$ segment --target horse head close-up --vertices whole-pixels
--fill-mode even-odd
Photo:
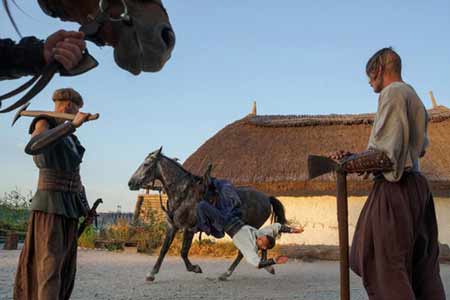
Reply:
[[[156,72],[161,70],[170,57],[175,44],[175,35],[169,20],[169,16],[161,1],[157,0],[85,0],[81,1],[63,0],[38,0],[40,6],[47,15],[55,18],[59,18],[63,21],[78,22],[82,27],[83,31],[88,32],[87,39],[101,46],[107,45],[114,47],[114,58],[117,65],[135,75],[145,72]]]
[[[130,179],[128,184],[130,190],[139,190],[141,187],[149,185],[157,179],[157,162],[161,154],[162,147],[157,150],[152,152],[147,156],[142,164],[138,168],[134,173]]]

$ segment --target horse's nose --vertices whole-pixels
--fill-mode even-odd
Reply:
[[[175,34],[171,27],[169,26],[164,26],[161,31],[161,37],[165,44],[168,49],[172,49],[174,47],[176,38],[175,39]]]
[[[134,179],[130,179],[128,183],[128,186],[130,190],[135,190],[137,189],[137,185],[135,180]]]

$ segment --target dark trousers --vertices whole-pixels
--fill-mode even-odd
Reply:
[[[445,295],[441,279],[438,258],[439,252],[437,224],[433,198],[425,178],[420,173],[406,172],[399,182],[389,182],[384,179],[377,179],[360,215],[356,228],[351,249],[350,262],[352,270],[361,277],[370,300],[445,300]]]
[[[225,224],[226,226],[227,217],[219,210],[215,206],[204,200],[197,204],[197,229],[209,235],[212,235],[217,238],[221,238],[225,236],[224,229]]]

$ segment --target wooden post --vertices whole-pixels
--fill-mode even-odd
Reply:
[[[256,116],[257,114],[257,110],[256,101],[253,101],[253,104],[251,114],[252,115]]]
[[[432,108],[436,108],[438,106],[437,103],[437,102],[434,96],[432,91],[429,92],[432,103]]]
[[[339,237],[340,259],[340,290],[341,300],[350,300],[349,277],[349,248],[348,225],[347,179],[347,174],[343,172],[337,171],[337,203],[338,221]]]
[[[17,250],[18,248],[18,235],[16,232],[10,231],[7,234],[5,242],[3,249],[6,250]]]

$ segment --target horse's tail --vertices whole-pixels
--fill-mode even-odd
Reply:
[[[272,196],[270,198],[270,202],[272,206],[272,210],[273,210],[271,218],[272,223],[274,222],[282,224],[287,224],[287,220],[285,214],[285,209],[282,203],[276,198]]]

